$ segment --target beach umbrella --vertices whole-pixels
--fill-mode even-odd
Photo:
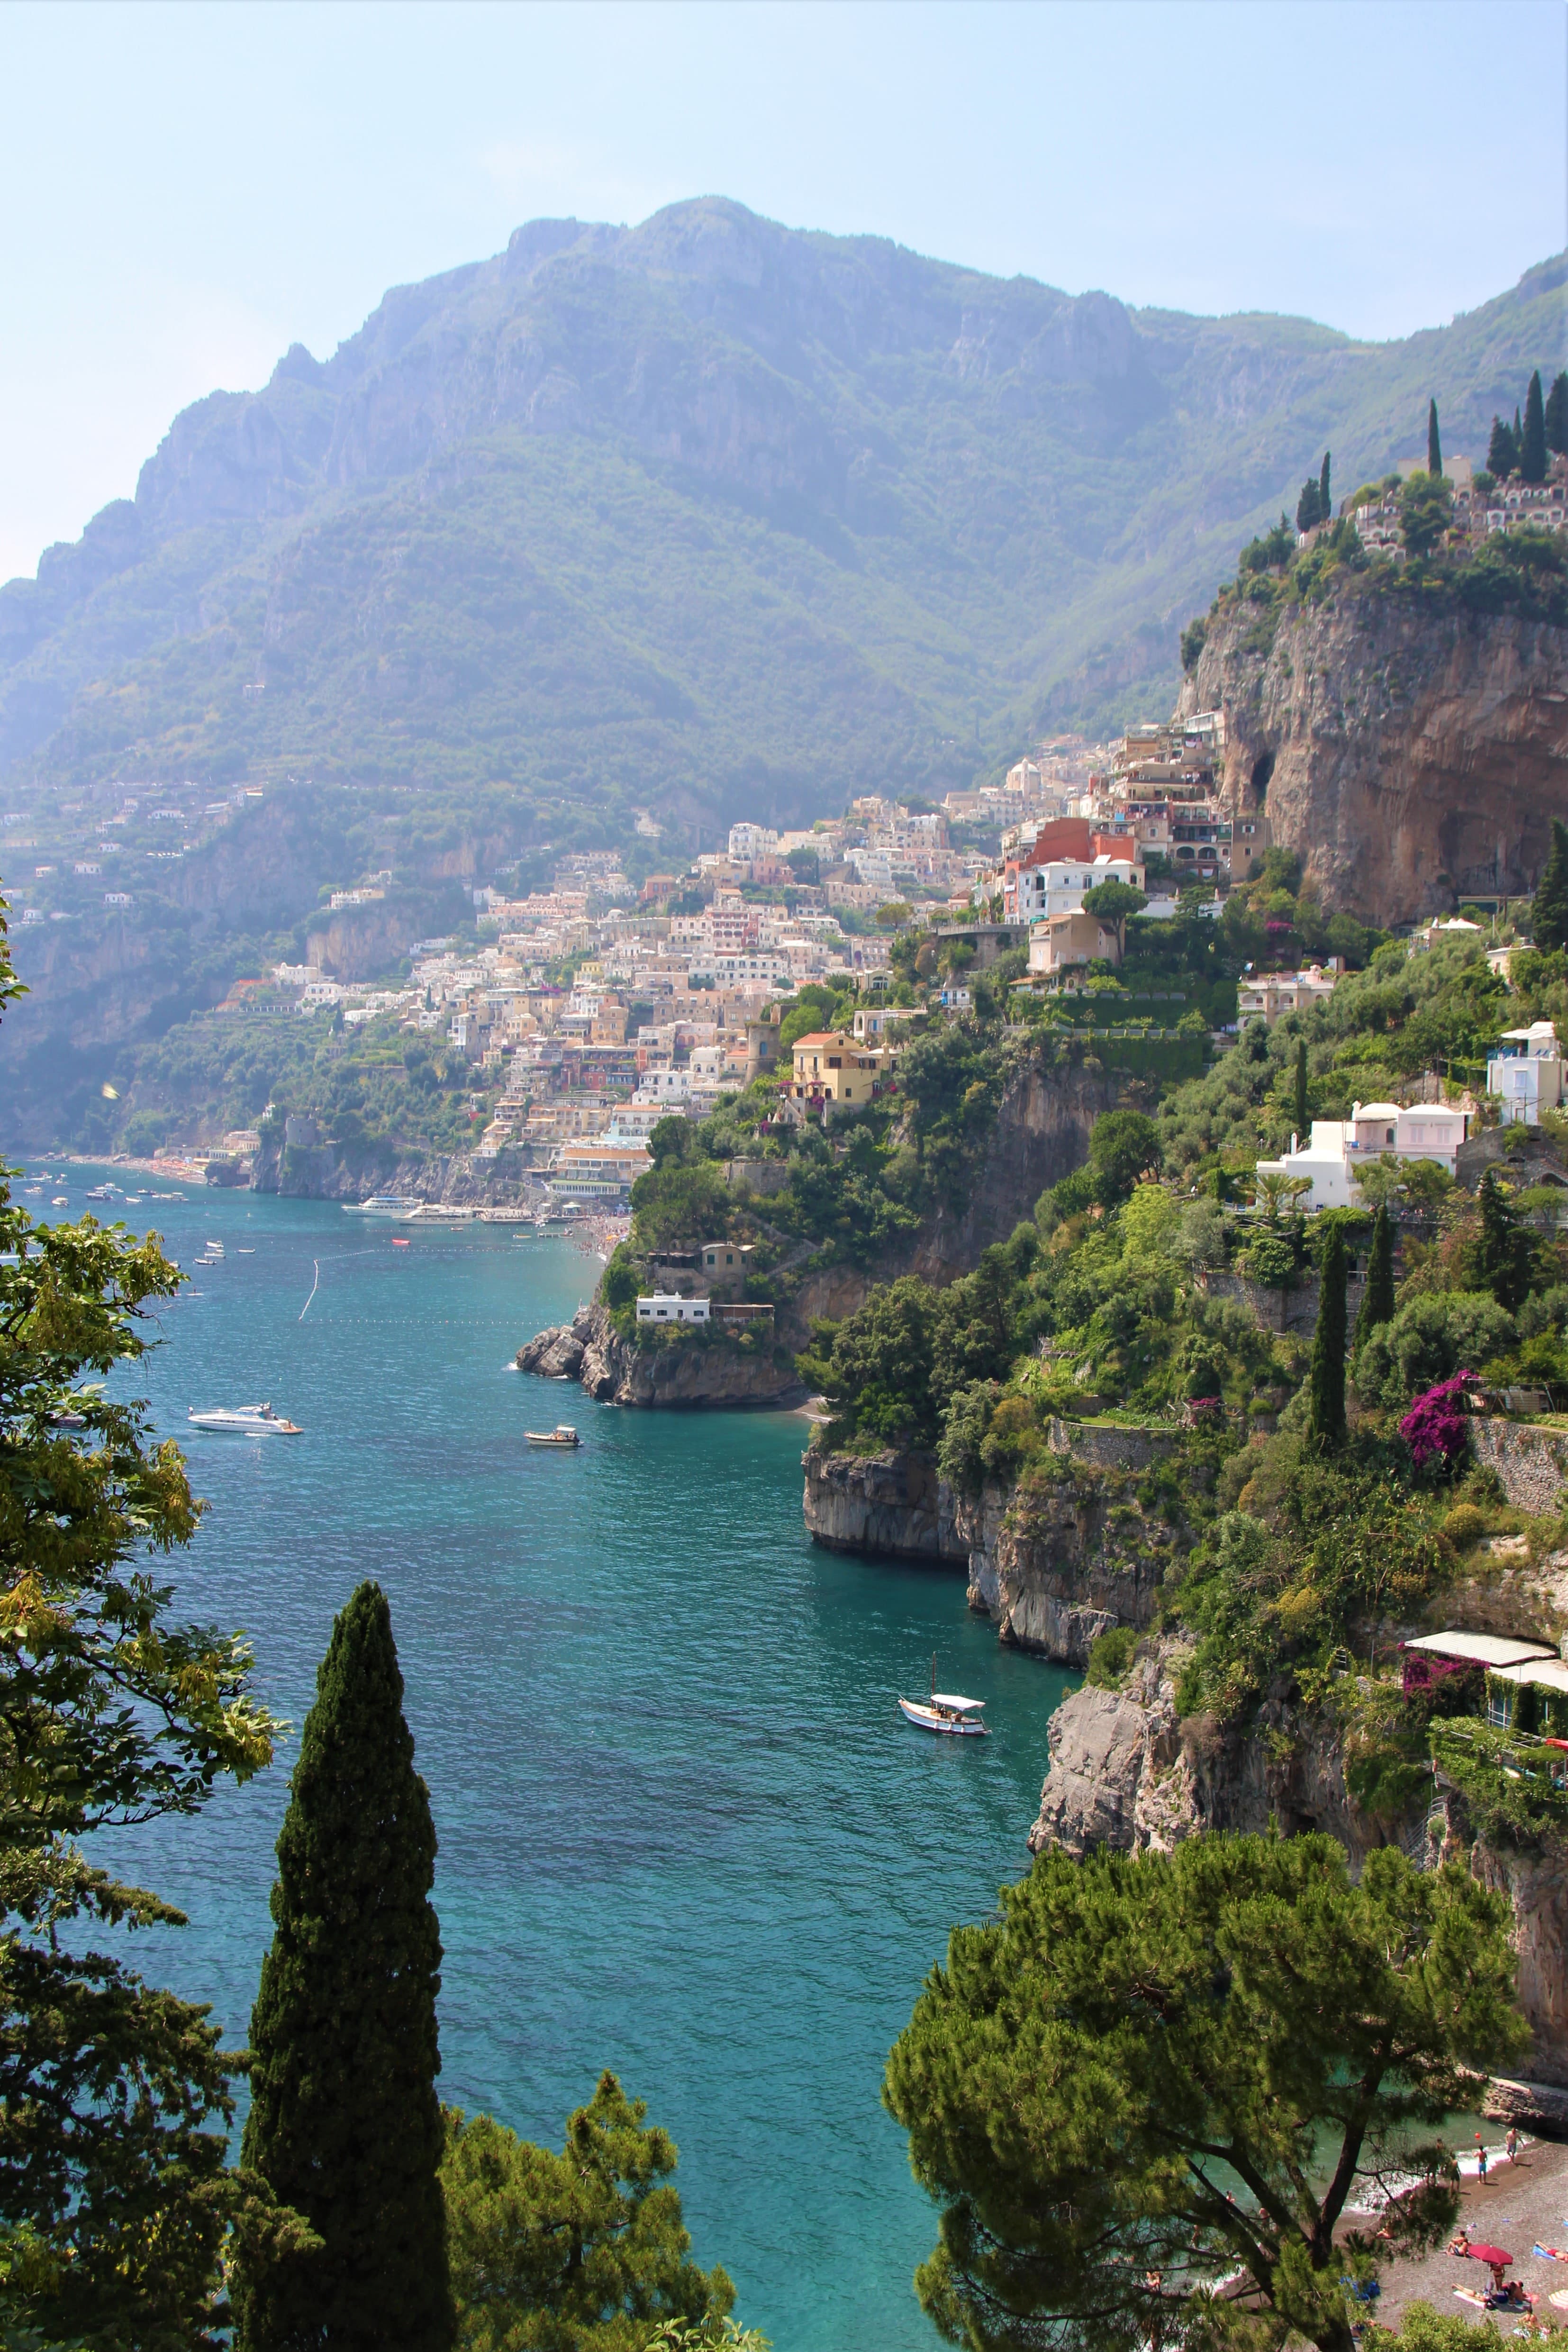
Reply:
[[[1471,2243],[1468,2250],[1469,2256],[1481,2261],[1492,2268],[1506,2268],[1514,2259],[1511,2253],[1499,2248],[1484,2244]]]

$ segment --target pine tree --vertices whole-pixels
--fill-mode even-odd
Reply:
[[[1535,946],[1543,950],[1568,949],[1568,827],[1562,820],[1553,819],[1552,843],[1545,866],[1536,889],[1532,909],[1532,933]]]
[[[1443,469],[1437,411],[1434,396],[1429,403],[1427,438],[1427,473],[1434,477],[1441,476]]]
[[[1544,426],[1548,448],[1555,454],[1568,454],[1568,371],[1563,371],[1555,377],[1545,402]]]
[[[1499,416],[1494,414],[1485,468],[1500,482],[1509,478],[1517,467],[1518,453],[1510,426]]]
[[[1331,452],[1325,448],[1320,476],[1320,509],[1322,519],[1327,520],[1332,519],[1333,511],[1331,487]]]
[[[1303,1146],[1309,1138],[1307,1049],[1305,1040],[1298,1040],[1295,1058],[1293,1107],[1296,1135]]]
[[[376,1584],[360,1585],[336,1622],[304,1729],[282,1832],[271,1908],[276,1925],[252,2020],[252,2107],[244,2136],[244,2160],[308,2221],[324,2242],[313,2255],[246,2256],[236,2266],[237,2343],[247,2352],[346,2352],[396,2344],[405,2352],[446,2352],[455,2334],[438,2168],[444,2132],[434,2085],[439,2062],[435,2008],[442,1946],[430,1896],[436,1845],[425,1785],[415,1770],[387,1600]]]
[[[1319,1311],[1311,1362],[1308,1436],[1310,1445],[1322,1454],[1337,1450],[1345,1435],[1346,1263],[1342,1228],[1336,1222],[1328,1231],[1322,1257]]]
[[[1354,1329],[1354,1345],[1357,1351],[1375,1328],[1392,1319],[1395,1312],[1395,1289],[1393,1275],[1393,1234],[1385,1202],[1379,1204],[1375,1218],[1367,1265],[1365,1284]]]
[[[1545,481],[1547,455],[1541,373],[1537,370],[1532,373],[1527,392],[1521,436],[1519,440],[1521,478],[1526,484],[1540,484]]]

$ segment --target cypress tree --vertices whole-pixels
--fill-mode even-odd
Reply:
[[[1333,512],[1331,488],[1331,453],[1325,448],[1320,477],[1320,507],[1322,519],[1325,520],[1331,520]]]
[[[1545,403],[1544,427],[1548,448],[1555,454],[1568,454],[1568,371],[1562,371],[1554,379]]]
[[[1532,930],[1535,946],[1543,950],[1568,949],[1568,826],[1561,820],[1553,819],[1551,849],[1533,898]]]
[[[1532,373],[1527,392],[1521,436],[1519,440],[1521,478],[1526,484],[1544,483],[1546,473],[1546,446],[1542,379],[1537,369]]]
[[[1440,477],[1443,469],[1437,412],[1434,396],[1429,402],[1427,437],[1427,473],[1433,477]]]
[[[1385,1202],[1379,1204],[1375,1218],[1367,1265],[1365,1286],[1354,1328],[1354,1343],[1357,1351],[1376,1327],[1392,1319],[1395,1312],[1395,1289],[1393,1275],[1393,1234]]]
[[[1331,1226],[1324,1244],[1322,1262],[1319,1310],[1310,1369],[1309,1445],[1323,1454],[1337,1450],[1345,1437],[1346,1263],[1342,1228],[1337,1223]]]
[[[1319,482],[1317,477],[1308,477],[1303,485],[1298,501],[1295,519],[1297,532],[1304,532],[1314,527],[1322,519],[1319,499]]]
[[[1308,1080],[1307,1050],[1305,1040],[1301,1038],[1297,1045],[1294,1072],[1294,1095],[1293,1107],[1296,1135],[1304,1143],[1308,1139],[1310,1131],[1308,1117]]]
[[[1517,1211],[1498,1180],[1495,1169],[1487,1169],[1477,1193],[1480,1218],[1478,1269],[1482,1284],[1490,1289],[1498,1304],[1512,1314],[1522,1304],[1531,1287],[1531,1236],[1521,1227]]]
[[[336,1622],[304,1730],[280,1840],[272,1911],[276,1925],[252,2018],[252,2104],[242,2156],[319,2234],[321,2249],[310,2254],[251,2252],[236,2263],[237,2344],[246,2352],[362,2352],[395,2343],[402,2352],[446,2352],[455,2337],[439,2168],[444,2131],[434,2085],[439,2062],[435,2006],[442,1948],[431,1895],[436,1844],[426,1787],[415,1769],[387,1599],[376,1584],[361,1583]]]
[[[1485,468],[1500,482],[1509,478],[1518,463],[1518,452],[1510,428],[1503,419],[1494,414]]]

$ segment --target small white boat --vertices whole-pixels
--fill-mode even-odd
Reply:
[[[551,1432],[525,1432],[527,1443],[532,1446],[569,1449],[576,1449],[581,1443],[575,1427],[568,1424],[558,1424]]]
[[[422,1204],[415,1197],[377,1192],[362,1202],[344,1202],[342,1206],[345,1213],[381,1217],[405,1218],[418,1211]]]
[[[988,1727],[980,1717],[986,1702],[959,1695],[936,1692],[935,1685],[936,1658],[932,1658],[932,1686],[927,1701],[911,1701],[900,1696],[898,1705],[907,1721],[938,1735],[966,1737],[987,1736]]]
[[[245,1434],[303,1434],[300,1425],[277,1414],[269,1402],[259,1404],[235,1409],[213,1408],[203,1411],[192,1408],[187,1412],[190,1426],[211,1433]]]
[[[63,1195],[52,1196],[50,1205],[55,1206],[60,1206],[68,1205],[68,1195]]]
[[[254,1246],[248,1247],[241,1245],[236,1252],[241,1255],[256,1255]]]
[[[90,1201],[108,1201],[114,1197],[117,1188],[106,1183],[90,1189],[87,1192],[85,1197]]]

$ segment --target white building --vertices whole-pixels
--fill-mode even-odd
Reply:
[[[749,863],[756,859],[775,854],[779,845],[779,836],[776,831],[750,822],[740,822],[729,828],[727,852],[730,859],[737,863]]]
[[[679,1295],[657,1293],[638,1297],[636,1302],[636,1320],[640,1323],[663,1323],[706,1324],[710,1318],[710,1300],[706,1297],[689,1297]]]
[[[1560,1107],[1564,1101],[1564,1066],[1552,1022],[1544,1021],[1504,1033],[1497,1055],[1488,1060],[1487,1092],[1500,1097],[1502,1122],[1538,1125],[1541,1108]]]
[[[1469,1118],[1464,1111],[1441,1105],[1398,1106],[1391,1103],[1357,1104],[1349,1121],[1314,1120],[1305,1147],[1292,1135],[1291,1149],[1276,1160],[1257,1162],[1257,1174],[1309,1179],[1312,1188],[1304,1203],[1308,1210],[1359,1205],[1354,1171],[1389,1154],[1398,1161],[1430,1160],[1455,1174],[1458,1150],[1468,1132]]]
[[[655,1102],[666,1109],[683,1107],[691,1092],[692,1075],[688,1066],[662,1068],[650,1067],[641,1074],[632,1100],[637,1107]]]
[[[1092,861],[1054,861],[1020,868],[1017,877],[1018,911],[1013,920],[1033,922],[1056,914],[1075,912],[1082,908],[1085,893],[1113,879],[1141,890],[1144,868],[1103,853]]]

